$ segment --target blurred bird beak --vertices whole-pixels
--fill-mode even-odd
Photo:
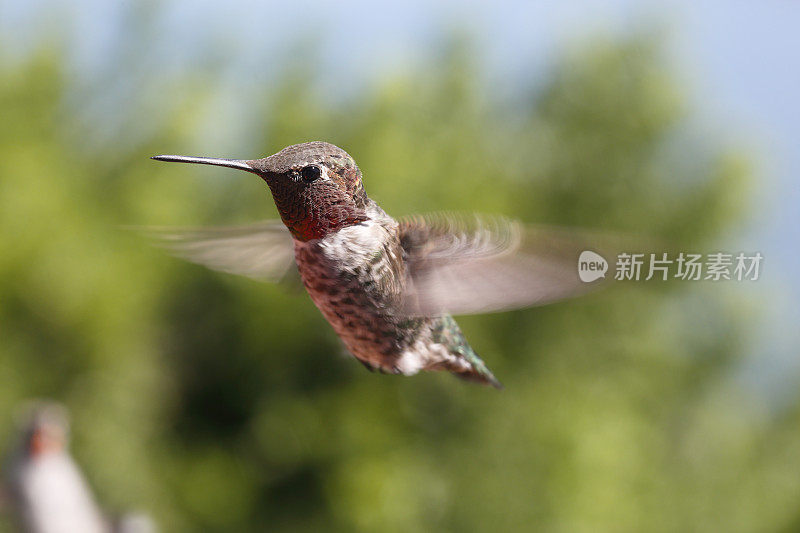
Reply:
[[[228,159],[184,156],[172,155],[158,155],[150,157],[151,159],[160,161],[201,164],[219,166],[233,168],[250,172],[257,173],[257,170],[250,166],[247,161],[243,160]]]

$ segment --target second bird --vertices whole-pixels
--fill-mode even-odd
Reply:
[[[327,142],[310,142],[290,146],[271,156],[251,161],[165,155],[152,157],[156,160],[224,166],[259,175],[270,188],[282,222],[265,222],[248,226],[158,231],[157,236],[178,255],[217,270],[273,281],[280,279],[294,259],[306,290],[351,353],[369,369],[410,376],[422,370],[447,370],[461,378],[501,387],[497,380],[467,342],[451,315],[495,311],[523,307],[570,296],[587,287],[577,277],[577,259],[581,248],[569,234],[556,230],[537,230],[503,218],[437,215],[413,217],[396,222],[365,194],[360,170],[347,152]]]

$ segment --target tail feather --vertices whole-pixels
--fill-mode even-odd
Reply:
[[[443,315],[440,324],[435,331],[436,341],[446,345],[454,357],[452,360],[443,361],[438,365],[441,369],[448,370],[457,377],[469,381],[493,386],[498,389],[503,389],[502,385],[495,377],[482,360],[467,342],[455,320],[449,315]]]
[[[472,382],[491,386],[499,390],[505,389],[504,387],[484,365],[484,371],[477,370],[461,371],[462,372],[452,371],[453,375],[461,379]]]

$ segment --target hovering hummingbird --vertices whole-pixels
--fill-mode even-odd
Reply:
[[[564,232],[528,228],[506,218],[444,215],[416,216],[396,221],[365,193],[361,172],[352,157],[335,145],[318,141],[289,146],[271,156],[253,161],[168,155],[153,156],[154,160],[222,166],[251,172],[262,178],[270,189],[282,221],[235,227],[155,230],[152,234],[179,256],[217,270],[272,281],[280,279],[294,259],[304,285],[312,299],[348,349],[366,368],[386,373],[412,375],[422,370],[447,370],[461,378],[502,388],[499,382],[468,343],[452,315],[504,310],[539,304],[576,294],[586,287],[577,276],[577,259],[581,248]]]
[[[47,402],[34,405],[21,432],[20,441],[10,457],[4,472],[10,506],[14,508],[22,530],[31,533],[153,533],[157,530],[148,516],[140,514],[126,515],[117,520],[108,519],[99,508],[79,468],[67,450],[69,428],[67,410],[58,403]]]

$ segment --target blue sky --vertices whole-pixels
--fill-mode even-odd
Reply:
[[[196,48],[210,43],[235,71],[266,80],[270,74],[259,68],[267,57],[280,58],[299,37],[318,36],[324,44],[323,66],[340,77],[344,86],[357,87],[384,73],[425,60],[427,50],[445,30],[467,28],[477,38],[492,80],[518,76],[535,64],[544,68],[553,57],[579,39],[599,34],[624,32],[655,20],[666,30],[677,69],[685,78],[695,109],[714,135],[756,150],[758,181],[752,200],[755,207],[747,227],[729,238],[736,249],[759,251],[765,256],[763,280],[755,287],[741,288],[768,302],[762,322],[762,338],[756,343],[760,363],[751,370],[756,379],[768,383],[784,374],[787,368],[799,370],[800,268],[800,69],[800,3],[772,0],[760,2],[670,0],[659,2],[623,0],[585,0],[566,2],[534,2],[512,1],[477,2],[446,0],[435,2],[420,0],[383,4],[364,0],[273,3],[229,0],[224,4],[207,0],[182,0],[160,3],[141,3],[141,9],[158,10],[158,32],[163,38],[156,61],[180,74],[196,68]],[[89,0],[79,3],[56,0],[34,0],[30,2],[0,3],[0,27],[5,45],[24,49],[44,28],[68,26],[76,41],[71,68],[89,76],[109,59],[108,51],[121,31],[119,13],[137,4]]]

